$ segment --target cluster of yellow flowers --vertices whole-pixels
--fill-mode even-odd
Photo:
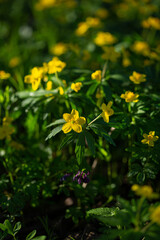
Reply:
[[[4,117],[6,118],[3,118],[3,122],[1,127],[0,128],[0,140],[5,139],[6,139],[10,140],[11,138],[11,134],[15,133],[14,132],[14,128],[15,127],[11,126],[12,119],[8,117]]]
[[[47,82],[47,86],[46,88],[47,90],[51,90],[52,88],[52,82],[47,80],[49,79],[48,78],[46,75],[47,73],[49,74],[53,74],[59,72],[61,72],[66,65],[66,63],[58,59],[60,58],[54,57],[52,60],[47,63],[43,63],[43,67],[35,67],[31,70],[31,74],[26,76],[25,77],[24,81],[26,82],[24,83],[28,83],[32,85],[32,88],[34,91],[38,89],[41,83],[42,77],[44,80],[45,81],[49,81]]]
[[[78,24],[78,28],[76,29],[75,34],[78,36],[82,36],[87,32],[89,28],[93,28],[98,27],[101,25],[100,19],[98,18],[91,17],[87,17],[86,20],[87,21],[81,22]]]
[[[145,20],[142,22],[142,26],[145,28],[153,28],[157,30],[160,30],[160,18],[153,17],[149,17],[149,18]]]

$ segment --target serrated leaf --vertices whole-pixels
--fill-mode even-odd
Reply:
[[[56,125],[61,124],[67,122],[63,119],[59,119],[50,124],[46,126],[46,128]]]
[[[33,238],[36,234],[36,230],[33,230],[32,232],[27,235],[26,240],[30,240],[33,239]]]
[[[85,136],[88,144],[88,146],[91,151],[93,156],[95,155],[95,140],[92,135],[92,133],[91,135],[88,131],[84,131]]]
[[[62,130],[62,126],[64,125],[59,125],[61,126],[58,126],[52,130],[45,140],[45,141],[53,137],[57,134]]]

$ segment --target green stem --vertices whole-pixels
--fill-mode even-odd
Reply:
[[[143,202],[144,202],[145,198],[143,197],[142,197],[139,202],[137,209],[136,220],[136,229],[139,230],[140,220],[140,214]]]
[[[89,126],[99,118],[101,117],[101,113],[100,115],[98,115],[95,119],[91,121],[88,125]]]
[[[154,224],[155,223],[151,221],[151,222],[144,227],[141,231],[143,233],[145,233],[148,229],[148,228]]]

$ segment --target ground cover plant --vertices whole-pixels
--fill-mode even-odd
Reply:
[[[159,156],[160,142],[160,80],[160,2],[155,0],[32,0],[0,0],[0,7],[0,160],[0,207],[1,211],[0,220],[0,239],[29,240],[84,239],[126,240],[130,239],[143,240],[159,240],[160,232],[160,160]]]

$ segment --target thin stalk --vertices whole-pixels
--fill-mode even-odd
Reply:
[[[95,119],[91,121],[88,125],[89,126],[99,118],[101,117],[101,113],[100,115],[98,115]]]

